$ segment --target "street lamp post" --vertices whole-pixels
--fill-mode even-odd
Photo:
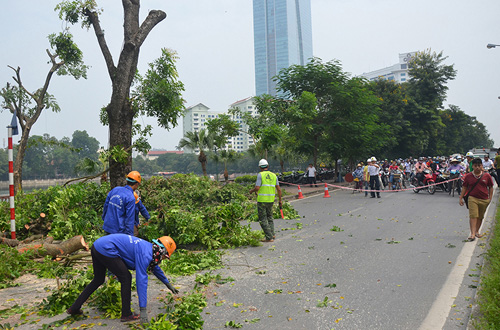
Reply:
[[[489,49],[497,47],[497,46],[500,47],[500,45],[493,44],[489,43],[486,47]]]

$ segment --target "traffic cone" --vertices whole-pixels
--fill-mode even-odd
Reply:
[[[331,197],[329,194],[328,188],[326,182],[325,185],[325,189],[324,187],[325,192],[324,194],[324,198],[328,198]]]
[[[298,185],[298,199],[303,199],[304,197],[301,190],[300,185]]]

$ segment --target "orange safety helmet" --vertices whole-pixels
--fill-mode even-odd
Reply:
[[[132,171],[127,175],[127,179],[130,179],[139,183],[141,183],[141,176],[139,172],[137,171]]]
[[[165,236],[158,238],[157,242],[158,242],[166,248],[168,255],[169,258],[176,249],[176,244],[174,240],[170,237],[168,236]]]
[[[134,191],[135,203],[136,205],[138,203],[140,199],[138,194]]]

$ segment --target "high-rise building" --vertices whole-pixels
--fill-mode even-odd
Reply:
[[[295,64],[305,65],[312,56],[312,38],[311,5],[310,0],[253,0],[254,26],[255,77],[256,85],[256,95],[268,94],[276,95],[276,84],[272,79],[282,69]]]
[[[360,75],[364,77],[371,81],[376,80],[387,80],[394,81],[397,83],[402,83],[408,81],[410,78],[408,72],[408,64],[412,57],[415,56],[416,52],[410,52],[406,53],[399,53],[399,63],[393,65],[389,67],[384,68],[366,73]]]
[[[211,111],[210,108],[202,103],[198,104],[187,108],[183,120],[183,136],[185,136],[188,131],[200,133],[198,132],[202,129],[206,129],[206,125],[209,120],[217,118],[223,114],[229,115],[232,120],[239,124],[239,132],[237,136],[228,138],[224,149],[229,150],[234,150],[238,152],[246,151],[254,142],[253,137],[248,133],[249,127],[244,122],[240,115]],[[257,113],[253,100],[253,97],[249,97],[233,103],[228,108],[234,108],[256,117]],[[184,152],[189,153],[199,153],[198,149],[194,150],[187,148],[183,148]]]

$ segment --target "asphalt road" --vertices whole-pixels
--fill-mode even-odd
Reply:
[[[230,250],[224,257],[225,269],[218,271],[224,276],[232,276],[236,281],[211,288],[209,306],[204,310],[205,329],[222,329],[230,320],[248,329],[466,329],[478,283],[486,238],[464,243],[469,233],[467,208],[458,206],[458,199],[442,192],[430,195],[425,192],[382,193],[382,199],[373,199],[349,190],[330,191],[331,198],[323,198],[323,194],[292,202],[302,218],[289,221],[275,220],[277,236],[275,242],[258,247]],[[496,205],[492,203],[483,231],[488,231]],[[496,192],[494,200],[499,200]]]

